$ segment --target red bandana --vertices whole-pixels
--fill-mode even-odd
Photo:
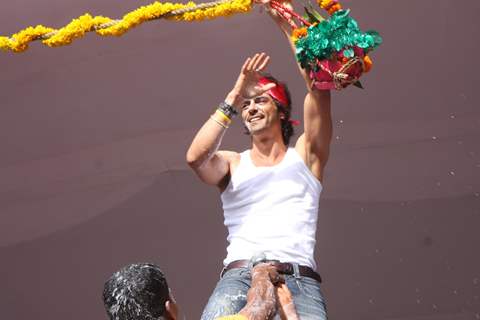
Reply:
[[[286,91],[284,85],[280,84],[277,84],[277,85],[268,91],[267,92],[270,96],[280,102],[284,107],[288,107],[288,101]],[[271,83],[275,83],[265,77],[263,77],[259,79],[258,84],[262,86]]]

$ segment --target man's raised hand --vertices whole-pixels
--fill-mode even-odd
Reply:
[[[258,81],[262,76],[261,72],[265,70],[269,62],[270,57],[264,53],[258,53],[253,56],[247,58],[242,67],[239,75],[232,91],[227,96],[225,102],[239,109],[244,100],[253,98],[262,94],[276,86],[273,82],[265,85],[258,85]]]

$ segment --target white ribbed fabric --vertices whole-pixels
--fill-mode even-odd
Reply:
[[[316,269],[316,265],[313,257],[315,244],[315,238],[320,194],[323,186],[313,175],[295,149],[289,148],[282,161],[277,165],[270,167],[256,167],[251,160],[250,150],[242,152],[240,162],[230,180],[229,184],[221,196],[225,218],[224,223],[228,229],[228,237],[227,258],[223,261],[225,265],[235,260],[248,259],[263,252],[268,259],[275,259],[284,262],[293,262]]]

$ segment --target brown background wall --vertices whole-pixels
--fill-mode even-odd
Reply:
[[[300,108],[305,90],[283,38],[263,13],[255,13],[196,24],[161,21],[144,24],[120,38],[100,38],[92,34],[68,47],[51,49],[35,42],[25,54],[0,53],[0,319],[106,319],[100,296],[104,280],[117,268],[132,262],[151,261],[162,265],[188,320],[197,318],[217,279],[225,253],[225,233],[217,191],[202,185],[185,166],[184,153],[196,130],[231,87],[244,57],[261,50],[272,55],[271,72],[288,83],[294,98],[295,118],[300,118]],[[334,139],[320,210],[317,256],[331,318],[338,320],[361,319],[449,320],[480,319],[480,143],[480,120],[477,64],[480,5],[478,1],[429,0],[417,1],[372,0],[344,1],[364,29],[378,29],[386,41],[373,55],[374,71],[363,79],[365,91],[352,88],[334,95]],[[10,35],[28,25],[41,24],[58,27],[85,12],[117,17],[149,1],[20,0],[0,3],[0,35]],[[249,145],[237,122],[225,138],[225,149],[241,150]]]

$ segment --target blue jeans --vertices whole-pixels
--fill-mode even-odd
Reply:
[[[210,298],[201,316],[201,320],[213,320],[219,317],[238,313],[246,304],[246,297],[248,289],[250,288],[251,278],[250,272],[248,268],[236,268],[226,272],[219,281]],[[320,283],[312,278],[302,277],[298,275],[284,275],[287,286],[291,292],[298,315],[301,320],[327,320],[325,301],[320,290]],[[277,314],[274,319],[280,319]]]

